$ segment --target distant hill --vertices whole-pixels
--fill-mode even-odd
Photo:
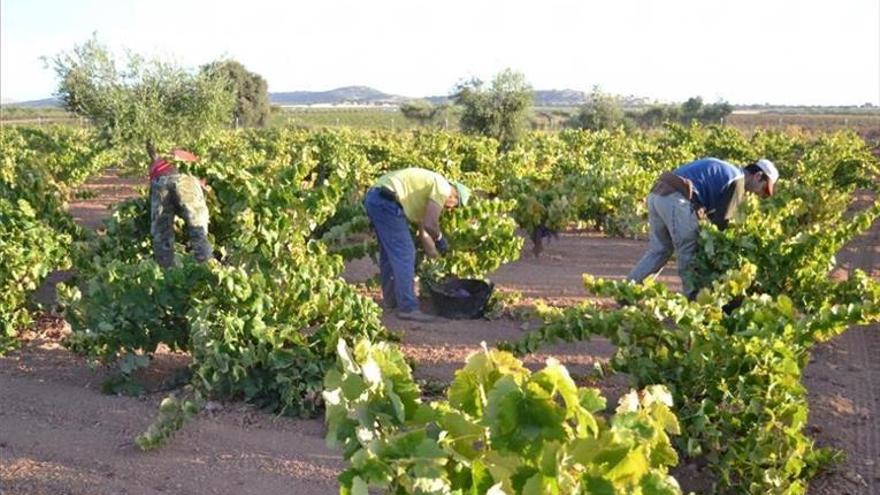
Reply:
[[[388,94],[372,88],[363,86],[349,86],[321,92],[303,91],[270,93],[270,100],[272,104],[281,105],[335,105],[350,104],[373,105],[398,105],[404,102],[415,99],[424,99],[436,105],[449,102],[449,95],[428,96],[423,98],[413,98]],[[536,106],[578,106],[586,103],[587,97],[584,92],[568,89],[562,90],[538,90],[534,92],[534,102]]]
[[[275,105],[289,106],[330,105],[363,105],[367,106],[398,105],[416,99],[425,99],[436,105],[449,102],[449,95],[439,95],[416,98],[390,94],[365,86],[348,86],[325,91],[309,91],[275,92],[269,93],[270,102]],[[733,105],[736,110],[750,110],[764,112],[803,113],[859,113],[874,114],[878,112],[877,107],[870,104],[864,104],[860,106],[842,106],[774,105],[773,104]],[[534,90],[534,105],[538,107],[575,107],[585,104],[590,96],[582,91],[567,89],[557,90]],[[53,108],[61,107],[61,99],[54,97],[36,100],[24,101],[11,101],[7,99],[1,102],[4,108]],[[622,105],[627,108],[642,107],[655,103],[647,98],[631,95],[619,96]]]
[[[389,94],[367,86],[348,86],[325,91],[270,92],[269,96],[271,104],[285,106],[336,105],[357,105],[374,106],[389,105],[396,106],[408,101],[416,99],[425,99],[436,105],[449,102],[449,95],[429,96],[418,98]],[[583,105],[588,97],[585,92],[569,89],[561,90],[538,90],[534,92],[534,106],[545,107],[561,106],[570,107]],[[44,99],[16,102],[4,102],[2,106],[11,107],[60,107],[62,101],[58,98],[53,97]],[[622,98],[625,106],[638,103],[646,100],[631,96]]]
[[[536,90],[533,94],[535,106],[544,107],[561,106],[570,107],[583,105],[587,100],[587,96],[585,92],[569,89],[562,90]],[[449,96],[431,96],[423,98],[436,105],[449,102]]]
[[[409,98],[384,93],[373,88],[362,86],[348,86],[326,91],[310,91],[276,92],[269,94],[271,103],[277,105],[332,105],[351,104],[374,105],[395,105],[404,102]]]
[[[41,107],[61,107],[61,100],[55,97],[45,98],[46,99],[33,100],[18,102],[4,102],[2,105],[12,107],[26,107],[30,108]]]
[[[534,106],[579,106],[587,103],[587,95],[582,91],[567,89],[562,90],[538,90],[534,92]]]

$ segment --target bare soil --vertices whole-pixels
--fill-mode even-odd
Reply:
[[[136,196],[140,190],[146,190],[149,186],[146,176],[142,177],[123,175],[120,170],[113,168],[106,170],[103,174],[92,178],[81,190],[89,193],[92,197],[85,199],[70,201],[69,210],[76,222],[83,226],[94,230],[99,228],[102,224],[103,219],[109,216],[111,208],[117,203]]]
[[[145,380],[149,393],[139,398],[103,395],[99,388],[110,372],[93,366],[58,345],[64,330],[62,322],[47,320],[21,349],[0,359],[0,494],[194,494],[287,493],[308,495],[337,493],[335,477],[345,465],[339,453],[325,446],[323,421],[277,417],[241,403],[213,404],[164,447],[150,454],[138,451],[131,440],[151,423],[159,403],[189,360],[184,353],[159,352]],[[847,460],[812,483],[810,494],[880,494],[880,385],[880,332],[874,327],[855,328],[817,348],[804,374],[811,407],[810,432],[819,445],[836,447],[847,453]],[[571,305],[587,297],[580,278],[585,271],[601,277],[622,278],[647,246],[644,241],[607,238],[592,233],[569,232],[549,244],[539,259],[525,251],[520,261],[505,266],[491,277],[500,291],[522,293],[522,305],[539,298],[555,305]],[[482,341],[491,346],[500,341],[517,339],[536,322],[506,317],[497,320],[449,321],[417,325],[386,314],[385,325],[402,335],[402,349],[416,362],[415,375],[430,388],[440,390]],[[618,375],[594,382],[593,363],[608,361],[615,348],[603,338],[589,342],[554,346],[526,358],[530,367],[538,367],[550,355],[560,359],[580,382],[600,386],[612,405],[629,388],[627,377]],[[86,186],[98,192],[98,198],[72,204],[71,211],[82,224],[95,228],[107,213],[106,206],[131,195],[134,186],[146,184],[137,179],[120,179],[113,171]],[[839,276],[858,266],[880,277],[880,224],[841,252]],[[364,281],[378,271],[374,264],[367,259],[351,262],[344,277],[353,282]],[[677,471],[687,488],[698,489],[707,483],[707,474],[689,463]],[[674,266],[670,266],[660,279],[677,289]]]
[[[810,413],[808,431],[818,445],[838,449],[846,455],[845,461],[813,481],[810,487],[810,494],[880,494],[880,325],[851,328],[843,334],[814,348],[811,361],[804,371],[803,382],[808,390]],[[861,268],[875,279],[880,278],[880,222],[874,224],[871,230],[845,246],[838,255],[838,268],[834,271],[834,276],[845,276],[848,271]],[[866,207],[868,198],[862,195],[856,203]]]

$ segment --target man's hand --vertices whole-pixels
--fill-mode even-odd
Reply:
[[[442,236],[440,229],[440,224],[439,222],[440,216],[443,211],[443,207],[432,200],[428,200],[425,210],[425,214],[421,222],[419,227],[427,233],[433,241],[434,237],[438,239]]]
[[[435,240],[434,244],[437,250],[441,254],[446,254],[449,250],[449,246],[446,238],[441,236],[441,237]]]
[[[154,162],[159,159],[159,155],[156,151],[155,147],[152,142],[153,141],[147,141],[146,144],[146,150],[151,162]]]
[[[440,253],[439,253],[435,242],[430,234],[424,229],[420,227],[418,234],[420,240],[424,251],[427,257],[432,259],[439,257]]]

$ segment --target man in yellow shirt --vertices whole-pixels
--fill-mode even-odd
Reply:
[[[415,262],[415,247],[410,232],[408,222],[418,225],[418,237],[428,257],[436,257],[448,250],[448,245],[440,230],[439,219],[444,209],[452,209],[459,205],[466,205],[471,195],[470,189],[456,181],[451,183],[438,173],[419,168],[408,168],[390,172],[380,177],[366,195],[365,208],[378,238],[380,257],[380,268],[384,305],[388,309],[397,308],[400,319],[424,322],[431,321],[435,318],[420,311],[414,288]]]

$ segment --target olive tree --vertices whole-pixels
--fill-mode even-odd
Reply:
[[[704,106],[701,115],[701,121],[704,123],[716,123],[723,122],[724,119],[732,113],[733,109],[732,105],[725,101],[721,101]]]
[[[232,116],[232,123],[237,126],[253,127],[258,126],[264,126],[267,122],[270,111],[270,104],[267,84],[264,78],[258,74],[249,71],[240,63],[234,60],[220,60],[202,67],[202,72],[209,77],[226,81],[228,90],[234,94],[236,101]]]
[[[434,120],[441,108],[433,105],[432,103],[426,100],[421,99],[417,100],[411,100],[404,103],[400,106],[400,111],[406,118],[414,121],[422,125],[426,125]]]
[[[460,119],[461,130],[467,133],[481,134],[495,138],[501,143],[502,149],[508,149],[520,139],[526,128],[533,99],[532,87],[527,83],[523,74],[507,68],[495,76],[488,89],[480,79],[472,79],[459,85],[452,97],[453,101],[463,109]]]
[[[712,104],[704,105],[701,97],[698,96],[690,98],[682,104],[681,109],[682,122],[687,123],[697,121],[705,124],[716,123],[728,116],[732,112],[733,108],[730,104],[722,100]]]
[[[602,92],[598,87],[594,87],[592,92],[589,97],[587,103],[581,107],[580,111],[573,117],[570,123],[573,127],[592,130],[613,129],[620,127],[631,128],[631,123],[625,114],[618,98],[612,95]]]
[[[683,122],[687,123],[695,120],[699,120],[701,112],[703,108],[703,99],[699,96],[688,98],[681,106],[681,114]]]
[[[667,122],[678,122],[682,121],[681,112],[681,107],[676,105],[666,104],[655,104],[641,112],[631,115],[639,125],[644,128],[653,128],[658,127]]]
[[[120,147],[129,151],[125,158],[136,159],[130,153],[135,146],[140,149],[145,145],[152,158],[156,149],[165,150],[182,142],[195,139],[205,131],[228,123],[234,104],[233,94],[228,90],[226,80],[188,71],[177,65],[157,59],[148,59],[128,51],[121,64],[94,36],[88,41],[54,57],[51,61],[60,83],[56,93],[68,110],[89,120],[97,129],[106,144]]]

